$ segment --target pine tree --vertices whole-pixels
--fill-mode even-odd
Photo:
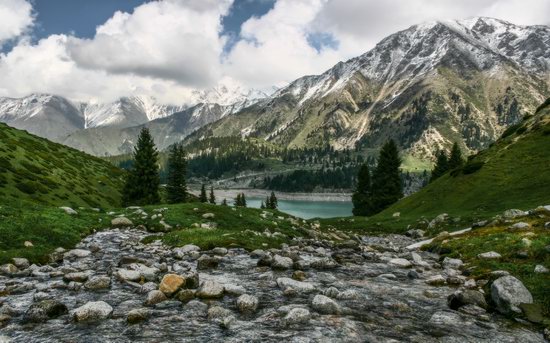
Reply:
[[[437,157],[436,164],[431,174],[430,182],[432,182],[444,174],[449,170],[449,164],[447,154],[442,150],[437,153]]]
[[[264,203],[264,201],[261,201],[260,209],[266,209],[266,207]]]
[[[371,182],[370,171],[368,165],[366,163],[361,166],[357,178],[357,186],[355,191],[352,196],[353,207],[353,211],[352,211],[355,216],[365,216],[369,214],[372,210],[371,205],[371,198],[372,194],[371,189]]]
[[[278,207],[278,201],[276,197],[274,192],[272,191],[270,196],[269,199],[269,207],[267,208],[273,209],[277,209]]]
[[[209,199],[209,203],[214,204],[216,204],[216,200],[213,188],[213,186],[211,186],[210,190]]]
[[[207,203],[208,201],[207,195],[206,193],[206,189],[204,184],[202,184],[201,189],[201,191],[199,199],[201,203]]]
[[[240,207],[242,206],[241,193],[238,193],[234,201],[234,206],[236,207]]]
[[[180,203],[185,202],[187,198],[186,173],[186,161],[183,147],[174,144],[170,150],[167,167],[167,184],[166,188],[167,192],[167,199],[168,203]]]
[[[448,170],[453,170],[462,167],[462,166],[464,162],[462,157],[462,153],[456,141],[453,145],[450,155],[448,163]]]
[[[402,182],[399,170],[401,163],[397,146],[393,140],[389,140],[382,148],[379,155],[377,166],[373,173],[372,180],[372,195],[371,199],[372,203],[370,214],[375,214],[385,209],[403,197]]]
[[[241,193],[241,206],[243,207],[247,207],[247,203],[246,201],[245,194],[243,193]]]
[[[267,196],[265,202],[265,207],[266,209],[270,209],[271,207],[270,198],[271,197]]]
[[[126,183],[124,187],[124,193],[123,200],[126,205],[139,205],[156,204],[160,202],[160,197],[159,190],[160,182],[158,160],[158,152],[155,146],[152,136],[147,128],[142,128],[133,154],[134,162],[132,168],[127,174]]]
[[[221,205],[224,206],[228,206],[227,200],[224,198]]]

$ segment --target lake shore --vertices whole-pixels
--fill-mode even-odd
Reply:
[[[274,192],[279,200],[289,200],[312,201],[338,201],[347,202],[351,201],[351,193],[298,193]],[[264,198],[271,194],[270,190],[246,188],[240,189],[213,189],[217,200],[219,202],[225,198],[227,201],[231,201],[240,193],[244,193],[247,198]],[[200,195],[200,189],[190,189],[189,191],[195,195]]]

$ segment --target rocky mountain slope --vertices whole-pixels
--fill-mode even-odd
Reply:
[[[519,26],[492,18],[475,18],[461,21],[434,22],[415,26],[387,37],[369,52],[345,62],[339,63],[323,74],[303,77],[256,104],[203,128],[188,139],[195,140],[207,136],[250,135],[287,146],[319,146],[328,141],[337,148],[360,146],[369,149],[375,149],[389,138],[393,138],[409,153],[419,158],[432,158],[436,149],[450,147],[454,141],[459,142],[465,151],[477,151],[496,139],[506,127],[519,121],[525,113],[530,112],[550,94],[550,26]]]

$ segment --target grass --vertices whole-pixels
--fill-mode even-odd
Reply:
[[[532,294],[536,304],[540,305],[543,315],[547,317],[546,325],[550,326],[550,273],[534,273],[535,266],[539,264],[550,269],[550,253],[546,247],[550,246],[550,230],[544,228],[544,222],[549,219],[534,217],[527,219],[522,217],[521,221],[528,221],[532,226],[532,230],[512,231],[508,229],[511,223],[492,225],[474,230],[451,239],[440,239],[433,242],[427,249],[441,254],[441,258],[447,257],[460,258],[466,263],[473,277],[477,279],[490,279],[490,271],[505,270],[522,281]],[[477,254],[494,251],[502,255],[502,258],[495,260],[485,260],[477,258]],[[517,254],[521,252],[527,252],[526,258]],[[524,239],[528,239],[530,243],[525,244]]]
[[[105,161],[64,146],[10,127],[0,123],[0,204],[10,204],[21,202],[27,202],[44,205],[65,206],[86,206],[106,208],[120,206],[123,171]]]
[[[296,237],[301,237],[307,234],[301,227],[307,224],[279,211],[245,208],[236,208],[197,203],[184,203],[186,204],[145,206],[143,210],[149,215],[146,220],[134,209],[115,208],[112,215],[87,208],[76,208],[78,215],[69,215],[59,208],[28,204],[22,207],[14,206],[0,206],[0,263],[5,263],[14,257],[24,257],[34,262],[47,263],[49,253],[59,247],[70,248],[95,230],[100,230],[110,227],[110,220],[118,215],[123,215],[132,220],[135,225],[145,225],[150,231],[162,234],[150,236],[147,241],[158,239],[171,246],[179,246],[193,243],[204,249],[210,249],[214,247],[240,247],[251,250],[259,248],[267,248],[278,247]],[[208,223],[215,223],[217,227],[213,229],[196,227]],[[166,231],[160,222],[161,218],[166,223],[173,227]],[[201,216],[206,213],[214,213],[214,218],[205,219]],[[28,248],[23,245],[26,240],[32,242],[33,247]],[[152,215],[162,213],[163,217],[151,219]],[[267,213],[264,218],[261,213]]]

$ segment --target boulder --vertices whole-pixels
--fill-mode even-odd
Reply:
[[[152,290],[148,292],[146,301],[146,305],[154,305],[164,301],[168,299],[167,298],[165,294],[159,290]]]
[[[13,264],[9,263],[0,266],[0,274],[10,275],[18,272],[20,270]]]
[[[503,212],[503,217],[506,219],[512,219],[520,217],[527,216],[528,214],[527,212],[517,209],[510,209]]]
[[[44,300],[37,303],[32,304],[29,308],[25,313],[23,319],[24,322],[28,322],[37,323],[44,322],[50,319],[56,318],[60,316],[68,313],[67,307],[62,303],[56,300]]]
[[[202,283],[197,291],[196,296],[200,298],[217,298],[222,297],[224,292],[224,286],[212,280],[208,280],[203,282]]]
[[[134,309],[128,312],[127,317],[127,322],[130,324],[135,324],[140,323],[144,321],[149,317],[150,313],[148,309],[146,308],[137,308],[139,309]]]
[[[388,263],[394,266],[402,268],[410,268],[412,265],[410,261],[406,259],[402,258],[393,258],[395,259],[391,259]]]
[[[478,258],[483,259],[498,259],[502,257],[499,253],[492,251],[483,253],[477,255]]]
[[[111,226],[116,228],[117,227],[129,227],[133,226],[133,222],[129,219],[125,217],[116,217],[118,218],[113,218],[111,221]]]
[[[519,222],[510,226],[509,229],[514,230],[522,230],[529,229],[531,225],[525,222]]]
[[[308,310],[304,308],[297,307],[290,310],[284,318],[283,321],[286,325],[290,325],[301,324],[307,323],[310,320],[311,316],[309,310]]]
[[[197,269],[199,270],[203,270],[217,268],[219,263],[219,259],[216,257],[209,256],[203,254],[197,261]]]
[[[467,305],[475,305],[484,309],[488,308],[484,296],[481,292],[474,290],[462,290],[464,291],[459,291],[449,295],[447,299],[448,305],[451,309],[456,310],[461,307]]]
[[[159,290],[165,294],[166,296],[170,296],[176,293],[180,288],[184,287],[186,280],[182,276],[175,274],[165,274],[159,286]]]
[[[68,273],[63,276],[63,280],[67,282],[71,281],[80,282],[85,282],[88,278],[90,274],[89,272],[74,272],[72,273]]]
[[[111,279],[107,276],[94,276],[90,278],[89,278],[87,282],[84,285],[85,288],[89,290],[93,290],[108,289],[110,286]]]
[[[174,248],[173,250],[173,254],[175,258],[181,259],[185,257],[185,255],[189,254],[189,253],[197,251],[197,252],[201,250],[198,246],[191,244],[187,244],[182,247]]]
[[[82,306],[74,310],[72,314],[73,318],[78,322],[87,321],[96,321],[105,319],[109,317],[112,313],[113,309],[110,305],[103,301],[97,301],[95,302],[89,302]]]
[[[82,249],[73,249],[66,252],[64,253],[63,257],[66,258],[82,258],[87,257],[91,255],[91,251]]]
[[[430,285],[435,286],[440,286],[445,284],[446,282],[446,278],[441,275],[435,275],[426,279],[425,282]]]
[[[292,268],[293,263],[292,259],[288,257],[284,257],[279,255],[275,255],[271,264],[272,269],[279,269],[283,270]]]
[[[513,312],[520,313],[521,311],[519,305],[523,303],[528,304],[533,303],[533,299],[531,294],[520,280],[510,275],[499,278],[492,283],[491,288],[491,298],[495,304],[498,311],[504,314],[507,314]]]
[[[139,271],[132,270],[128,269],[118,269],[116,272],[117,277],[122,280],[129,281],[140,281],[141,279],[141,275]]]
[[[236,305],[238,309],[241,313],[251,313],[255,312],[258,306],[259,302],[258,298],[254,296],[246,294],[242,294],[244,295],[239,296],[236,301]]]
[[[222,256],[226,255],[228,252],[227,248],[219,247],[215,247],[217,248],[212,249],[212,253],[215,255]]]
[[[176,294],[175,298],[176,298],[183,303],[185,303],[195,298],[196,292],[196,290],[190,289],[182,289]]]
[[[29,261],[25,258],[12,258],[12,261],[15,266],[19,269],[25,269],[29,267],[30,265]]]
[[[463,264],[463,261],[459,259],[450,258],[446,256],[442,262],[442,266],[445,268],[458,269],[462,268]]]
[[[318,312],[324,314],[337,314],[341,312],[340,307],[337,302],[326,296],[319,294],[313,298],[312,303],[312,308]]]
[[[288,288],[291,288],[299,292],[303,292],[305,293],[315,291],[315,287],[311,284],[306,282],[297,281],[290,278],[284,277],[276,279],[277,284],[280,288],[284,290]]]
[[[534,271],[536,273],[549,273],[549,269],[545,267],[542,265],[536,265]]]

